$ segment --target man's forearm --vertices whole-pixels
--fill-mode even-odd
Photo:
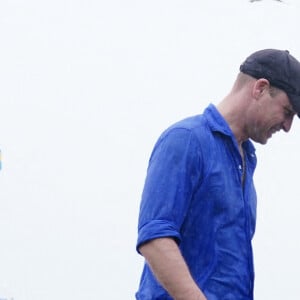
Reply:
[[[155,239],[141,246],[139,249],[142,254],[145,258],[155,276],[161,284],[175,300],[206,300],[206,298],[193,279],[176,243],[172,238],[160,238],[159,239]]]

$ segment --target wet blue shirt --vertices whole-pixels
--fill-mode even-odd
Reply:
[[[243,166],[237,143],[229,126],[217,110],[214,105],[210,104],[202,115],[191,117],[177,123],[166,130],[161,136],[154,147],[149,163],[140,209],[137,248],[142,244],[153,239],[163,237],[171,237],[176,240],[195,281],[209,300],[248,300],[253,299],[253,291],[254,273],[251,240],[255,231],[256,211],[256,194],[253,182],[253,174],[256,164],[255,148],[249,140],[243,143],[245,165]],[[136,298],[140,300],[147,300],[172,299],[156,280],[147,264],[145,264]]]

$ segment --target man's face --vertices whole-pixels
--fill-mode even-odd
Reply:
[[[249,129],[250,134],[250,138],[256,142],[263,144],[266,144],[269,138],[271,138],[273,134],[282,129],[286,132],[290,130],[293,120],[295,113],[289,101],[288,97],[285,92],[278,90],[275,95],[271,96],[269,89],[257,102],[257,108],[256,110],[257,114],[254,118],[255,122]]]

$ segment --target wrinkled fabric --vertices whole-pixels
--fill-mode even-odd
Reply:
[[[255,230],[256,214],[256,194],[253,182],[253,175],[256,165],[256,156],[253,144],[249,141],[243,142],[245,169],[242,165],[242,160],[237,143],[230,128],[213,104],[209,104],[202,115],[190,117],[175,124],[169,128],[161,135],[154,148],[150,159],[141,202],[138,229],[137,252],[140,245],[155,238],[172,237],[177,241],[183,256],[195,281],[209,300],[247,300],[253,299],[253,293],[254,273],[251,241]],[[172,299],[164,289],[157,281],[145,262],[136,299],[145,300]],[[242,179],[244,170],[244,182]]]

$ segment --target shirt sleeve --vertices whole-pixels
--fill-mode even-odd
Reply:
[[[140,209],[138,231],[137,252],[140,245],[155,238],[168,237],[173,237],[179,244],[181,240],[180,229],[188,211],[194,188],[199,181],[201,165],[199,145],[191,130],[183,128],[173,128],[162,135],[155,146],[150,159],[143,191]]]

